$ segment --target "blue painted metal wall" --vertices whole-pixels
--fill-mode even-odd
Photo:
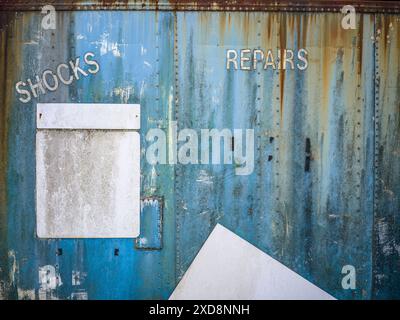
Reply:
[[[0,33],[1,55],[0,71],[1,125],[0,298],[40,298],[39,267],[54,265],[64,283],[49,297],[65,299],[86,295],[90,299],[140,299],[168,297],[215,225],[221,223],[336,297],[346,299],[399,298],[400,237],[399,226],[400,192],[399,144],[400,40],[398,15],[357,14],[357,30],[341,29],[341,13],[118,11],[58,11],[57,30],[42,30],[40,12],[26,12],[15,18],[11,13],[2,15],[9,23]],[[160,198],[162,208],[147,211],[156,217],[162,211],[162,236],[152,220],[142,224],[142,233],[151,232],[154,244],[162,240],[162,247],[142,248],[134,239],[38,239],[35,234],[35,107],[37,102],[116,103],[140,103],[142,124],[142,199]],[[145,160],[146,141],[145,134],[151,128],[169,129],[173,120],[178,121],[178,128],[255,128],[255,170],[250,176],[238,176],[231,165],[150,165]],[[89,51],[94,52],[101,69],[95,76],[82,79],[24,104],[18,101],[14,88],[15,84]],[[225,70],[226,49],[259,48],[263,49],[290,48],[295,50],[306,48],[309,52],[309,65],[307,71],[260,69],[252,72]],[[341,268],[348,264],[354,265],[357,272],[357,290],[343,290]],[[81,274],[80,285],[73,285],[73,275]],[[310,169],[304,170],[308,152]]]
[[[144,299],[167,298],[175,286],[174,257],[174,239],[173,168],[165,167],[157,170],[142,160],[142,198],[160,194],[164,197],[163,250],[136,250],[134,239],[109,239],[45,240],[36,238],[35,211],[35,109],[36,101],[26,104],[19,102],[10,87],[13,97],[8,108],[7,157],[7,206],[6,210],[8,263],[4,258],[1,263],[7,264],[12,275],[8,295],[14,298],[32,297],[32,290],[39,296],[40,283],[38,277],[39,266],[54,265],[58,270],[63,284],[53,295],[58,298],[65,299],[73,297],[74,293],[85,292],[90,299]],[[19,48],[19,52],[7,49],[7,53],[16,56],[14,68],[18,70],[14,78],[8,77],[8,82],[16,78],[27,79],[46,69],[55,69],[58,64],[83,55],[89,51],[94,52],[101,67],[98,77],[80,79],[71,86],[63,86],[56,92],[40,96],[39,102],[140,103],[143,120],[141,126],[143,132],[155,127],[166,127],[168,123],[168,104],[172,86],[173,44],[169,41],[173,33],[173,17],[172,13],[139,12],[61,12],[58,16],[57,29],[53,31],[43,31],[40,26],[42,16],[37,13],[25,14],[4,32],[3,36],[13,36],[8,41]],[[72,287],[73,270],[85,275],[80,285]],[[111,49],[112,44],[118,44],[119,55]],[[62,255],[57,255],[58,248],[62,248]],[[143,135],[142,146],[147,145]],[[118,257],[114,254],[118,248]]]
[[[399,53],[400,41],[400,34],[398,24],[400,20],[398,15],[385,15],[381,14],[376,16],[376,30],[379,35],[375,56],[375,70],[376,74],[375,93],[376,102],[375,117],[376,122],[375,129],[375,181],[374,222],[373,275],[374,285],[372,294],[374,298],[383,299],[400,298],[400,228],[399,224],[400,210],[400,117],[400,57]]]
[[[367,298],[371,291],[371,278],[372,194],[373,176],[364,173],[372,171],[373,157],[373,78],[374,66],[373,43],[368,39],[373,31],[373,16],[359,17],[358,31],[349,31],[341,29],[339,14],[327,14],[249,13],[238,14],[222,13],[182,13],[178,18],[178,43],[179,77],[178,81],[180,100],[178,117],[182,127],[255,128],[257,137],[256,168],[251,176],[234,176],[232,168],[203,168],[199,166],[181,167],[177,177],[177,198],[182,199],[177,205],[177,239],[178,275],[185,271],[199,248],[190,244],[203,242],[217,221],[223,224],[335,296],[345,298]],[[305,48],[309,49],[310,64],[306,72],[289,70],[249,72],[227,71],[222,68],[225,50],[229,48]],[[339,281],[342,265],[351,264],[357,267],[358,289],[352,292],[343,290]],[[312,157],[310,172],[305,171],[306,139],[310,141]],[[203,183],[198,177],[205,169],[213,184]]]

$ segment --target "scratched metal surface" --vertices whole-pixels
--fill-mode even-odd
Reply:
[[[400,282],[400,177],[400,71],[400,17],[395,15],[377,15],[376,29],[378,38],[376,52],[376,72],[377,76],[376,87],[376,93],[377,101],[375,115],[377,123],[375,133],[376,138],[375,149],[376,158],[375,181],[376,192],[375,196],[374,225],[374,234],[373,279],[374,283],[373,297],[379,299],[400,298],[399,286]]]
[[[251,176],[235,176],[229,167],[181,166],[176,176],[177,220],[177,265],[178,277],[183,274],[199,248],[197,244],[204,241],[216,222],[221,223],[338,298],[368,298],[371,293],[371,280],[372,192],[373,178],[370,174],[373,162],[373,67],[374,63],[373,46],[370,36],[373,32],[373,16],[367,15],[358,18],[358,29],[354,31],[343,30],[338,22],[341,18],[338,14],[210,13],[178,13],[178,20],[179,99],[178,118],[181,127],[255,128],[257,137],[256,168]],[[238,71],[227,71],[219,66],[224,64],[224,53],[227,48],[258,48],[308,48],[310,60],[307,72],[289,70],[252,72]],[[346,263],[356,266],[358,289],[350,293],[342,289],[338,276]],[[306,138],[310,139],[312,158],[309,172],[305,172]]]
[[[45,5],[51,4],[58,10],[130,10],[185,11],[187,10],[196,11],[280,11],[321,12],[326,11],[331,12],[335,11],[339,12],[342,7],[349,4],[347,0],[283,0],[277,1],[255,0],[126,0],[122,1],[114,0],[101,1],[95,0],[73,0],[69,1],[61,0],[38,0],[34,2],[27,0],[3,0],[0,4],[0,9],[9,11],[22,10],[39,10]],[[400,13],[400,6],[398,1],[364,0],[356,0],[351,3],[355,8],[357,12],[371,13],[372,12],[385,12]]]
[[[155,169],[142,160],[142,197],[163,194],[165,198],[163,228],[164,250],[135,250],[134,239],[106,239],[46,240],[35,238],[35,192],[34,188],[35,166],[35,100],[23,105],[15,97],[12,87],[17,78],[26,79],[48,68],[53,69],[61,62],[66,62],[89,51],[94,52],[103,71],[97,77],[81,79],[69,87],[63,86],[56,92],[40,96],[39,102],[140,103],[143,119],[141,127],[144,133],[151,127],[166,127],[168,122],[168,104],[172,81],[172,70],[173,48],[169,40],[172,29],[173,14],[152,12],[62,12],[58,15],[57,28],[54,32],[40,29],[41,13],[25,13],[11,24],[6,32],[2,32],[2,83],[6,93],[3,97],[2,120],[2,179],[6,180],[6,190],[2,190],[2,224],[1,259],[2,281],[8,289],[2,291],[3,296],[14,298],[39,298],[40,287],[38,272],[40,267],[48,265],[56,266],[63,284],[55,290],[48,290],[46,297],[68,299],[83,293],[90,299],[114,299],[167,298],[175,285],[174,266],[174,225],[172,168],[165,166]],[[80,284],[73,286],[73,275],[81,274]],[[63,249],[62,255],[56,255],[58,247]],[[147,145],[142,135],[142,145]],[[3,78],[5,71],[7,81]],[[119,250],[116,257],[115,249]]]
[[[1,147],[0,162],[0,298],[53,298],[126,299],[167,298],[217,222],[224,225],[334,296],[342,299],[399,298],[399,193],[399,48],[400,44],[398,15],[381,15],[365,14],[357,16],[357,30],[343,30],[340,26],[341,15],[336,13],[97,11],[58,12],[57,28],[54,32],[40,29],[41,14],[37,12],[26,12],[16,17],[14,13],[1,13],[7,26],[0,33],[0,99]],[[148,165],[143,151],[148,144],[142,135],[142,198],[163,197],[162,237],[152,235],[156,241],[162,239],[162,249],[140,250],[133,239],[91,239],[43,240],[35,237],[35,104],[39,102],[124,103],[141,103],[142,133],[152,128],[168,129],[171,120],[177,120],[179,128],[254,128],[256,136],[255,170],[250,176],[236,176],[232,166],[190,165]],[[19,102],[14,91],[14,84],[83,54],[93,51],[102,70],[96,75],[73,82],[26,104]],[[310,52],[308,71],[227,71],[225,67],[225,49],[256,48],[305,48]],[[39,269],[49,265],[54,267],[64,283],[55,290],[44,290],[39,278]],[[357,289],[353,291],[341,289],[341,267],[347,264],[355,265],[357,272]],[[305,170],[307,139],[311,151],[310,170]],[[382,34],[376,45],[371,39],[380,27]],[[385,42],[391,21],[395,30],[391,32],[391,43]],[[375,72],[379,74],[380,86],[374,80]]]

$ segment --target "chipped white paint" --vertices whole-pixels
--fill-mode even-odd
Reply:
[[[113,90],[113,94],[120,97],[121,101],[121,103],[127,103],[130,97],[134,92],[134,87],[132,86],[128,86],[126,87],[122,87],[114,88]]]
[[[153,198],[149,198],[147,199],[141,200],[141,208],[144,208],[144,206],[155,206],[155,207],[159,206],[159,202],[158,199]]]
[[[143,246],[147,244],[148,242],[147,238],[143,237],[139,237],[141,238],[138,238],[138,245]]]
[[[37,128],[40,129],[140,129],[140,106],[136,104],[86,104],[64,103],[37,103]]]
[[[0,300],[2,300],[6,299],[6,293],[11,288],[9,287],[17,286],[18,273],[19,271],[17,262],[16,253],[14,250],[10,250],[7,252],[8,256],[8,263],[9,267],[8,274],[8,279],[6,280],[0,280]],[[0,272],[4,271],[0,266]]]
[[[330,300],[335,298],[330,295],[257,248],[224,227],[218,224],[212,232],[189,268],[172,294],[170,299],[225,299],[229,300],[246,299],[325,299]]]
[[[88,300],[88,293],[86,291],[82,290],[79,291],[75,292],[74,291],[71,295],[70,299],[73,300]]]
[[[98,48],[100,45],[100,55],[102,56],[110,52],[112,53],[114,57],[120,57],[122,56],[119,48],[126,45],[126,44],[114,42],[110,41],[109,38],[110,34],[106,32],[105,32],[101,34],[100,39],[99,41],[95,41],[90,43],[93,44]]]
[[[25,45],[39,45],[39,43],[38,42],[33,40],[29,40],[29,41],[22,43]]]
[[[149,185],[151,191],[155,192],[157,188],[157,173],[154,165],[151,170],[150,187]]]
[[[145,83],[146,82],[142,80],[140,86],[140,98],[143,98],[145,93],[145,88],[146,90],[147,84]]]
[[[40,288],[46,290],[55,290],[57,287],[62,285],[62,281],[55,267],[51,265],[46,265],[42,267],[39,267],[39,280]]]
[[[38,291],[38,299],[41,300],[59,300],[55,291],[56,290],[51,290],[47,291],[43,289],[40,288]]]
[[[63,284],[60,275],[58,271],[54,266],[50,265],[46,265],[39,268],[39,292],[38,290],[40,300],[52,300],[57,299],[56,290],[59,287]]]
[[[16,276],[18,272],[17,260],[15,251],[13,250],[9,250],[8,253],[8,257],[10,266],[9,273],[9,277],[11,285],[15,285],[16,283]]]
[[[33,289],[27,289],[17,288],[18,300],[35,300],[35,290]]]
[[[87,273],[86,272],[82,272],[77,270],[72,270],[72,274],[71,281],[72,286],[81,286],[84,281],[87,275]]]
[[[198,178],[195,180],[198,182],[209,185],[213,184],[213,177],[209,175],[207,171],[205,170],[200,170]]]
[[[379,245],[380,244],[382,247],[382,252],[384,256],[390,256],[395,248],[394,245],[394,240],[390,240],[389,237],[389,227],[388,223],[385,218],[381,218],[376,221],[378,232],[377,231]]]

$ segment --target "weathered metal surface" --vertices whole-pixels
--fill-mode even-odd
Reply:
[[[36,136],[36,211],[37,235],[41,238],[129,238],[138,237],[140,226],[140,134],[132,129],[140,129],[140,106],[127,104],[67,104],[37,103],[36,114],[37,131]]]
[[[19,102],[13,87],[18,79],[26,79],[47,69],[54,69],[60,63],[82,55],[91,49],[95,53],[104,72],[77,82],[70,86],[60,86],[59,91],[40,96],[39,102],[138,103],[142,108],[142,121],[141,130],[147,131],[150,127],[168,127],[168,106],[172,83],[170,64],[159,61],[172,61],[172,48],[169,41],[172,25],[172,15],[167,13],[140,12],[65,12],[57,14],[57,30],[41,30],[40,23],[42,17],[41,13],[26,13],[1,35],[3,39],[8,34],[8,41],[2,41],[3,52],[8,54],[2,56],[2,68],[9,73],[2,81],[6,87],[2,112],[5,116],[1,127],[4,144],[5,152],[3,178],[7,179],[6,208],[2,213],[2,219],[7,225],[4,240],[1,244],[5,257],[1,262],[5,272],[2,281],[6,281],[7,290],[2,291],[4,297],[15,298],[32,297],[72,298],[86,296],[90,299],[107,298],[167,298],[174,287],[174,246],[173,181],[170,167],[151,166],[142,161],[141,196],[165,195],[164,224],[165,236],[163,240],[165,250],[155,251],[134,250],[134,239],[111,239],[43,240],[35,237],[35,142],[35,101],[25,104]],[[53,288],[43,287],[43,282],[39,282],[39,271],[46,266],[53,266],[62,279],[62,285]],[[122,56],[116,57],[112,50],[108,50],[110,44],[117,44]],[[76,274],[86,274],[77,285],[72,280]],[[141,145],[146,147],[147,143],[141,134]],[[11,55],[16,63],[11,69]],[[43,290],[46,294],[40,295]]]
[[[162,250],[163,222],[163,204],[164,200],[160,197],[145,197],[141,202],[140,228],[141,228],[139,237],[136,238],[135,242],[135,246],[137,249],[150,250]]]
[[[357,14],[357,30],[343,30],[339,13],[302,13],[252,12],[63,11],[57,13],[57,30],[42,30],[40,12],[1,13],[7,22],[0,33],[0,96],[2,103],[0,110],[1,153],[0,160],[0,298],[74,298],[104,299],[167,298],[215,225],[219,222],[337,298],[399,298],[399,153],[399,21],[398,15]],[[35,237],[35,106],[37,102],[88,103],[137,103],[141,105],[141,198],[163,197],[162,234],[162,250],[137,250],[133,239],[39,239]],[[256,129],[256,160],[254,172],[247,176],[235,175],[234,165],[152,165],[145,161],[144,151],[149,144],[144,135],[150,127],[169,131],[173,120],[178,121],[178,128]],[[95,76],[82,79],[24,104],[18,100],[14,87],[18,81],[33,77],[47,69],[55,70],[58,64],[89,52],[94,52],[101,69]],[[269,69],[252,71],[226,70],[225,49],[257,49],[306,48],[309,52],[309,65],[306,71]],[[357,273],[357,290],[345,290],[341,287],[342,267],[349,264],[355,266]],[[380,28],[381,36],[374,41]]]
[[[286,11],[317,12],[321,11],[336,12],[340,11],[342,7],[350,3],[346,0],[294,0],[269,1],[261,0],[158,0],[142,1],[132,0],[116,1],[114,0],[102,1],[93,0],[89,1],[76,0],[76,1],[52,0],[31,2],[26,0],[4,0],[0,5],[0,10],[40,10],[43,6],[51,4],[58,10],[150,10],[185,11],[189,10],[194,11]],[[356,8],[357,12],[400,12],[400,4],[396,1],[355,0],[350,4]]]
[[[140,224],[140,136],[138,132],[132,131],[74,130],[46,130],[37,130],[36,137],[36,209],[37,237],[42,238],[133,238],[139,236]]]
[[[178,277],[183,273],[200,247],[192,245],[204,241],[216,222],[221,223],[338,298],[368,298],[371,293],[371,278],[372,176],[364,173],[372,171],[373,156],[373,44],[370,37],[373,32],[373,15],[358,16],[358,30],[343,30],[338,22],[342,16],[335,14],[307,14],[303,15],[258,13],[179,13],[178,17],[179,105],[178,119],[180,127],[255,128],[258,139],[255,172],[250,176],[243,177],[235,176],[229,167],[181,166],[176,177],[177,207],[177,263]],[[227,71],[217,66],[224,64],[224,53],[227,48],[259,48],[308,48],[310,60],[307,72],[264,70],[257,72]],[[352,292],[343,290],[338,279],[342,266],[348,264],[356,265],[358,289]],[[305,170],[306,140],[310,139],[312,159],[309,171]],[[211,183],[204,183],[202,176],[208,176]]]
[[[375,117],[376,121],[375,136],[375,187],[374,222],[373,289],[373,297],[380,299],[400,298],[399,286],[400,282],[400,52],[400,17],[393,15],[376,15],[376,31],[378,39],[376,43],[376,70],[375,82],[376,90]]]

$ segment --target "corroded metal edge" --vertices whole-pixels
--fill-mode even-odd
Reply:
[[[159,0],[142,1],[130,0],[116,1],[112,0],[96,1],[92,0],[88,1],[84,1],[80,0],[76,1],[52,0],[31,2],[26,0],[2,0],[0,3],[0,11],[33,11],[40,10],[45,5],[51,4],[58,10],[71,10],[75,11],[84,10],[135,10],[144,11],[148,10],[187,11],[278,11],[301,12],[339,12],[343,6],[348,5],[350,1],[340,0],[331,1],[325,0],[311,1],[307,0],[287,1],[289,0],[277,1],[245,0],[200,0],[196,1],[184,0]],[[372,13],[400,13],[400,1],[382,1],[360,0],[353,0],[350,4],[355,7],[357,12]]]

